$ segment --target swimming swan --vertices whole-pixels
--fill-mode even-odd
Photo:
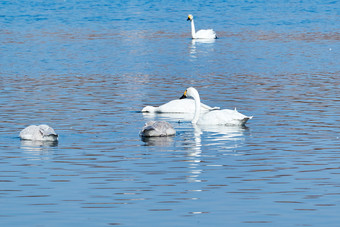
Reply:
[[[195,111],[195,101],[191,99],[176,99],[178,100],[173,100],[158,107],[148,106],[144,107],[141,112],[158,113],[194,113]],[[220,109],[219,107],[211,107],[202,103],[201,104],[201,112],[204,112],[213,110]]]
[[[171,136],[175,135],[176,132],[170,123],[163,121],[148,121],[140,132],[140,136],[145,137],[158,137]]]
[[[253,117],[251,116],[249,117],[244,115],[240,113],[235,109],[235,110],[224,109],[222,110],[215,110],[201,114],[200,112],[200,108],[198,108],[200,104],[200,97],[198,92],[195,88],[191,87],[188,87],[181,98],[192,97],[195,101],[195,112],[193,120],[192,118],[192,123],[194,124],[205,125],[233,125],[244,126],[247,121]]]
[[[193,39],[216,39],[217,37],[215,31],[211,30],[213,29],[200,30],[196,32],[195,31],[195,27],[193,17],[191,14],[189,14],[187,20],[188,22],[190,19],[191,23],[191,34]]]
[[[54,129],[47,125],[43,125],[45,124],[37,126],[35,125],[31,125],[27,127],[20,132],[19,137],[24,140],[28,140],[47,141],[57,141],[58,139],[58,135],[54,130]]]

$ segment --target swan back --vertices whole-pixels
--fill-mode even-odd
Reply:
[[[229,125],[240,126],[244,126],[248,120],[252,118],[252,116],[249,117],[238,112],[237,110],[224,109],[222,110],[218,110],[207,113],[202,114],[199,119],[198,124],[203,125]]]
[[[192,87],[188,87],[181,98],[192,97],[195,101],[195,108],[196,106],[194,117],[192,120],[193,125],[194,124],[207,125],[231,125],[244,126],[247,121],[252,118],[242,114],[237,111],[236,108],[233,110],[226,109],[220,110],[214,110],[207,112],[203,112],[201,115],[200,108],[197,107],[200,105],[200,99],[198,91],[194,88]]]
[[[155,113],[194,113],[195,111],[195,101],[191,99],[176,99],[162,105],[158,107],[149,106],[145,106],[142,110],[142,112]],[[219,107],[211,107],[202,103],[201,104],[201,112],[214,110],[219,109]]]
[[[216,39],[217,37],[215,31],[214,31],[211,29],[208,29],[204,30],[200,30],[196,32],[195,37],[197,39]]]
[[[57,141],[58,139],[58,135],[54,130],[54,129],[47,125],[43,125],[45,124],[37,126],[38,125],[31,125],[27,127],[20,132],[19,137],[24,140],[29,140],[48,141]]]
[[[143,128],[140,133],[140,136],[145,137],[157,137],[170,136],[175,135],[176,132],[170,123],[163,121],[148,121]]]

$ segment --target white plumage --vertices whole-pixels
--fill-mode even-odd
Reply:
[[[171,136],[175,135],[176,131],[175,130],[170,123],[163,121],[148,121],[143,128],[140,133],[140,136],[145,137],[158,137]]]
[[[214,31],[211,29],[203,29],[196,32],[195,29],[194,20],[192,15],[190,14],[189,13],[187,20],[191,22],[191,35],[193,39],[216,39],[217,37],[215,31]]]
[[[43,125],[45,124],[41,125],[31,125],[27,127],[20,132],[19,137],[24,140],[28,140],[47,141],[57,141],[58,139],[58,135],[54,130],[54,129],[47,125]]]
[[[245,125],[248,120],[252,118],[252,116],[249,117],[244,115],[240,113],[235,109],[236,110],[225,109],[219,110],[215,110],[203,113],[200,112],[200,108],[198,108],[200,105],[200,97],[198,92],[195,88],[191,87],[189,87],[184,93],[182,97],[180,98],[192,97],[195,101],[195,113],[193,119],[192,118],[192,123],[196,124],[205,125],[237,125],[241,126]]]
[[[173,100],[160,106],[156,107],[151,106],[147,106],[142,109],[142,112],[157,113],[194,113],[195,111],[195,101],[191,99],[176,99],[178,100]],[[201,112],[211,111],[212,110],[219,109],[219,107],[211,107],[202,103],[201,104]]]

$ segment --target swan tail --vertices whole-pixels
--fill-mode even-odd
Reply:
[[[142,130],[141,129],[140,136],[146,137],[150,137],[157,136],[156,133],[157,135],[157,130],[152,124],[155,122],[150,122],[146,123]]]

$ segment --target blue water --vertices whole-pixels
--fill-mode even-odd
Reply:
[[[0,151],[0,226],[106,226],[110,225],[139,226],[337,226],[339,222],[340,191],[340,111],[339,107],[340,69],[340,3],[336,1],[217,1],[210,2],[183,1],[56,1],[0,1]],[[197,88],[205,104],[231,109],[235,107],[243,114],[255,116],[247,124],[247,128],[231,127],[202,127],[193,125],[184,116],[143,114],[139,111],[146,105],[157,106],[181,96],[186,88],[192,86]],[[18,134],[26,125],[48,123],[60,135],[58,143],[20,141]],[[142,140],[138,135],[145,122],[151,119],[168,120],[177,130],[176,137]],[[193,41],[190,37],[190,24],[186,20],[188,13],[194,14],[196,29],[212,27],[220,38],[212,42]]]

